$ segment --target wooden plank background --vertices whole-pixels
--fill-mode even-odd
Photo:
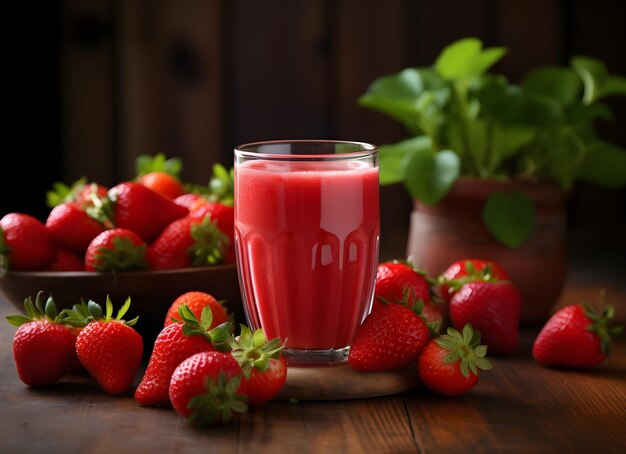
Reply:
[[[7,87],[9,119],[4,152],[18,159],[11,173],[21,181],[28,181],[34,196],[17,193],[5,178],[0,212],[23,211],[45,218],[44,192],[57,180],[70,182],[83,175],[108,185],[133,177],[136,155],[161,152],[184,159],[186,181],[206,184],[214,161],[231,166],[233,146],[247,141],[280,138],[336,138],[368,141],[380,144],[398,141],[407,134],[398,123],[376,112],[359,107],[356,100],[376,77],[408,67],[431,64],[442,47],[459,38],[476,35],[488,45],[508,46],[511,52],[495,68],[515,81],[526,71],[539,64],[567,64],[571,56],[581,53],[602,58],[614,73],[626,74],[626,3],[618,0],[534,0],[522,2],[513,0],[385,0],[269,0],[261,2],[246,0],[128,0],[64,0],[33,12],[25,5],[10,5],[8,27],[4,30],[12,47],[6,63],[11,77]],[[613,230],[621,248],[626,248],[618,233],[626,227],[626,190],[606,190],[579,184],[572,195],[570,224],[588,237],[605,237],[605,229]],[[411,202],[401,187],[382,187],[382,259],[403,256]],[[615,122],[599,126],[604,137],[626,148],[626,102],[622,99],[610,103],[615,112]],[[602,225],[595,214],[598,207],[603,212]]]

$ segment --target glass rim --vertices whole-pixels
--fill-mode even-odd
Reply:
[[[235,157],[287,161],[291,160],[295,161],[302,160],[312,161],[319,160],[350,160],[367,158],[375,156],[379,153],[379,149],[377,145],[368,142],[344,140],[324,139],[279,139],[275,140],[271,140],[250,142],[241,144],[234,148]],[[327,153],[313,154],[296,154],[266,153],[254,151],[261,146],[266,145],[278,145],[299,144],[303,144],[307,143],[312,144],[337,144],[354,145],[363,149],[360,150],[342,153],[331,154]]]

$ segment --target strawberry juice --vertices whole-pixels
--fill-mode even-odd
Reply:
[[[345,361],[356,330],[371,307],[378,257],[379,227],[379,194],[377,156],[375,151],[368,153],[341,155],[325,160],[298,159],[287,155],[285,159],[238,159],[235,168],[235,233],[238,267],[246,317],[253,328],[263,328],[268,339],[278,337],[286,343],[284,353],[290,364],[331,364]]]

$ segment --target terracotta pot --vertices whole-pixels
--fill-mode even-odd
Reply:
[[[567,194],[556,184],[515,181],[507,182],[460,178],[448,194],[434,207],[415,201],[410,224],[407,252],[415,265],[423,269],[431,276],[437,276],[453,262],[465,258],[480,258],[492,260],[501,264],[521,292],[523,303],[521,324],[537,324],[545,321],[552,307],[557,301],[565,283],[568,263],[566,243],[566,214]],[[536,225],[532,236],[517,249],[512,250],[500,244],[485,227],[482,218],[482,210],[487,197],[495,191],[520,191],[529,196],[534,202],[537,213]]]

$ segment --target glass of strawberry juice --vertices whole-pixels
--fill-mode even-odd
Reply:
[[[330,365],[346,362],[356,330],[371,308],[378,260],[379,238],[379,195],[378,150],[375,145],[357,142],[314,140],[260,142],[241,145],[235,149],[235,236],[237,264],[245,314],[249,325],[254,329],[262,328],[268,339],[279,338],[285,345],[283,353],[290,365]]]

